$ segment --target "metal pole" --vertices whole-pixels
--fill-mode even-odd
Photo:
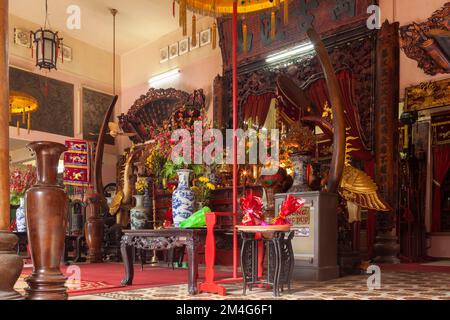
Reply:
[[[237,131],[238,121],[237,123],[238,102],[237,97],[238,93],[237,70],[237,0],[234,0],[233,5],[232,32],[232,65],[233,93],[233,277],[237,279],[238,257],[238,250],[237,231],[236,227],[237,223],[237,183],[238,179],[237,160]]]

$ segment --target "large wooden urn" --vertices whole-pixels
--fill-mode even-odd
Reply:
[[[33,266],[33,271],[26,281],[29,287],[25,289],[27,299],[38,300],[64,300],[68,298],[65,285],[66,279],[60,270],[60,263],[63,253],[65,238],[65,233],[67,222],[68,198],[64,189],[57,184],[57,169],[60,156],[67,149],[64,145],[52,142],[34,142],[27,146],[35,153],[37,169],[37,183],[26,192],[26,213],[28,229],[28,236]]]

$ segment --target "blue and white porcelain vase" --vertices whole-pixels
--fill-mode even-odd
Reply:
[[[172,207],[174,226],[179,227],[181,222],[185,220],[193,214],[195,206],[195,201],[194,192],[190,189],[189,182],[189,176],[192,171],[187,169],[177,170],[178,178],[178,186],[174,191],[172,197]]]
[[[134,195],[133,197],[135,198],[136,202],[136,206],[131,209],[130,212],[130,219],[131,229],[133,230],[137,230],[144,229],[147,227],[149,210],[144,207],[144,195]]]
[[[16,224],[17,232],[26,232],[27,230],[26,220],[25,209],[25,198],[21,197],[23,198],[20,198],[20,205],[16,210]]]

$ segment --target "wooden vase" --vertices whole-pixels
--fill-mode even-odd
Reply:
[[[88,248],[87,261],[90,263],[99,263],[103,262],[102,247],[103,240],[104,234],[104,221],[101,215],[101,211],[102,205],[100,202],[100,197],[97,193],[93,193],[87,196],[88,200],[88,205],[86,211],[86,218],[85,231],[86,243]]]
[[[13,288],[22,271],[23,265],[23,259],[16,254],[15,248],[18,242],[18,237],[12,233],[5,231],[0,231],[0,300],[20,300],[24,298],[17,292]]]
[[[35,153],[37,169],[37,183],[26,192],[26,212],[29,243],[33,265],[33,272],[26,279],[28,286],[25,290],[27,299],[38,300],[64,300],[68,297],[65,285],[66,279],[60,270],[60,263],[63,253],[67,220],[68,198],[64,189],[57,184],[57,172],[58,164],[61,154],[67,149],[64,145],[52,142],[34,142],[27,146]]]

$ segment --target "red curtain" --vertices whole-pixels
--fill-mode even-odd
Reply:
[[[270,104],[272,99],[276,97],[275,94],[270,92],[265,94],[254,96],[256,95],[249,96],[246,101],[244,105],[244,120],[253,119],[254,122],[257,118],[260,125],[264,124],[269,110]]]
[[[345,111],[346,127],[351,127],[349,134],[350,135],[359,139],[352,141],[352,145],[360,150],[351,152],[353,157],[365,161],[369,161],[373,159],[372,155],[363,143],[362,134],[358,111],[355,104],[354,81],[351,74],[348,70],[343,70],[336,74],[336,76],[340,85]],[[317,111],[322,113],[326,102],[331,107],[328,91],[325,79],[319,79],[312,83],[305,91],[310,100],[317,106]]]
[[[433,203],[432,224],[432,232],[441,232],[441,184],[444,183],[445,178],[450,168],[450,143],[445,145],[441,145],[435,146],[433,151],[434,153],[434,199]]]

